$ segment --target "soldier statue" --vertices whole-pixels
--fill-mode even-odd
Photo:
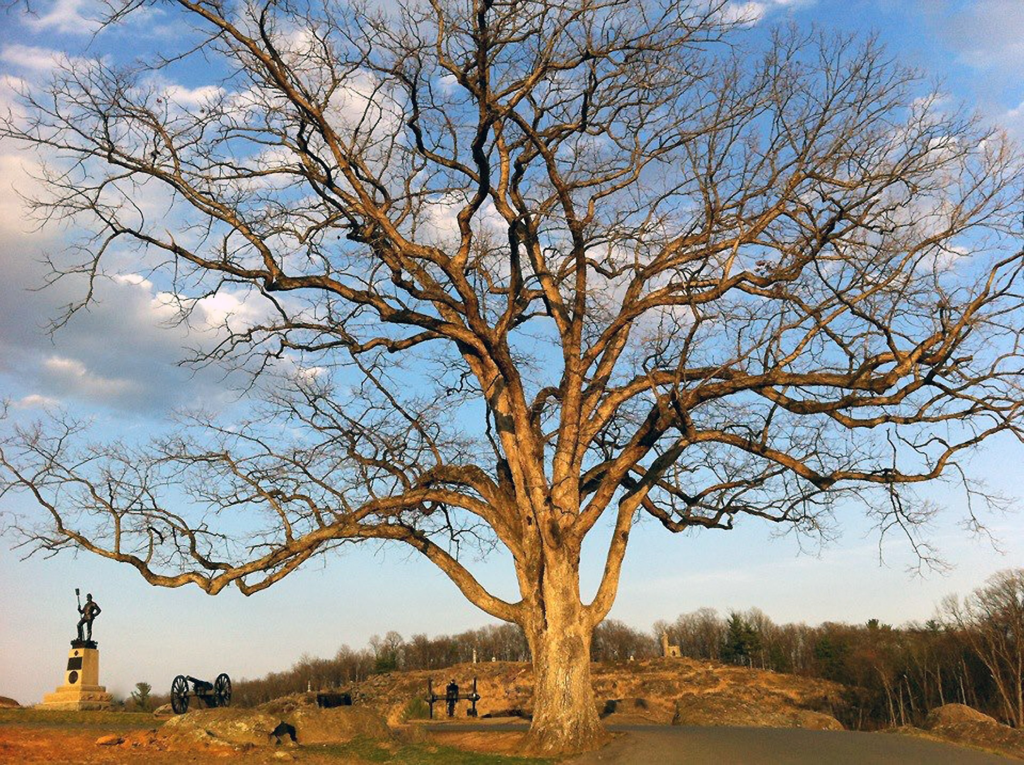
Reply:
[[[87,594],[86,604],[82,605],[80,604],[78,610],[81,617],[77,625],[78,642],[92,642],[92,627],[94,619],[101,613],[101,609],[93,599],[92,594]],[[83,637],[83,627],[86,628],[87,637]]]

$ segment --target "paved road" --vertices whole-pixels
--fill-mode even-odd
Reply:
[[[728,727],[688,727],[614,724],[608,726],[611,731],[623,734],[602,750],[572,760],[565,765],[1006,765],[1020,761],[969,749],[899,734]],[[440,723],[437,730],[464,731],[526,730],[526,724],[486,724]]]
[[[633,765],[644,763],[663,765],[984,765],[1005,765],[1019,761],[977,751],[897,734],[726,727],[611,726],[612,730],[627,733],[603,749],[571,761],[572,765]]]

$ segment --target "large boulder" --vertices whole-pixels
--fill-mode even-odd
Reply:
[[[623,699],[610,699],[605,702],[599,713],[607,722],[619,724],[639,723],[640,724],[656,722],[652,713],[651,706],[645,698],[627,698]]]
[[[0,696],[0,708],[20,708],[21,706],[17,701],[13,699],[8,697]]]
[[[794,713],[793,719],[794,727],[810,730],[844,730],[842,723],[833,716],[828,714],[811,710],[799,710]]]
[[[203,744],[257,745],[264,746],[277,743],[278,737],[274,733],[281,721],[281,717],[275,717],[258,710],[230,708],[212,708],[195,710],[168,720],[160,730],[161,737],[172,740]]]
[[[290,744],[293,740],[299,744],[321,744],[344,743],[361,736],[379,739],[390,738],[392,733],[381,715],[365,707],[342,707],[323,709],[299,699],[282,699],[262,705],[259,709],[217,708],[196,710],[169,720],[160,731],[161,737],[169,741],[205,744],[227,744],[233,746]]]
[[[1006,755],[1024,761],[1024,730],[1015,729],[1001,723],[995,719],[963,704],[948,704],[931,710],[924,723],[930,734],[954,743],[979,748]]]
[[[294,727],[298,744],[322,744],[345,743],[357,737],[363,736],[377,739],[390,738],[391,733],[383,717],[377,713],[365,707],[339,707],[323,709],[315,706],[298,706],[281,719]]]
[[[689,694],[677,700],[672,724],[683,726],[714,727],[718,726],[732,727],[799,728],[818,730],[842,730],[843,726],[837,719],[825,713],[794,707],[779,699],[770,697],[754,700],[711,694]]]
[[[967,723],[977,723],[995,725],[999,725],[997,720],[981,712],[963,704],[951,703],[936,708],[930,711],[925,721],[924,727],[930,730],[936,728],[960,725]]]

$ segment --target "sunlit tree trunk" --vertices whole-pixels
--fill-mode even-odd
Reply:
[[[539,586],[524,624],[532,655],[534,675],[533,719],[526,748],[533,754],[553,754],[592,748],[606,736],[599,719],[591,679],[590,653],[593,629],[590,615],[580,600],[578,554],[566,556],[555,550],[545,550],[545,564],[539,574]]]

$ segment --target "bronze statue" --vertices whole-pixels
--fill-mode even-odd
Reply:
[[[77,625],[78,642],[92,642],[92,627],[94,619],[101,613],[101,609],[93,599],[92,594],[87,594],[87,600],[83,607],[79,599],[78,611],[81,617]],[[83,637],[83,626],[87,628],[87,637]],[[80,596],[80,591],[76,587],[76,596]]]

